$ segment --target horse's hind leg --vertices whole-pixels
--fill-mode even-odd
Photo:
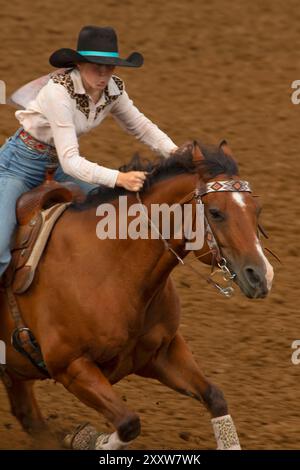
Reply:
[[[143,369],[138,371],[137,374],[146,377],[156,379],[174,390],[203,402],[211,414],[218,449],[240,449],[239,441],[232,418],[228,413],[227,404],[222,392],[214,385],[209,382],[201,372],[185,342],[181,335],[177,334],[169,344],[161,348],[160,350]]]
[[[69,436],[65,443],[70,447],[80,449],[102,449],[109,450],[125,448],[129,443],[139,435],[140,431],[140,421],[138,415],[127,408],[122,400],[117,396],[109,382],[99,369],[95,363],[83,357],[73,361],[64,371],[54,375],[55,379],[64,385],[66,389],[72,393],[82,402],[101,413],[117,430],[111,434],[97,434],[95,429],[90,426],[80,429],[74,436]]]
[[[42,431],[46,430],[47,428],[45,421],[44,421],[35,398],[33,388],[34,381],[23,381],[10,377],[10,384],[6,383],[5,384],[11,407],[12,414],[18,419],[25,431],[33,435],[38,434]]]

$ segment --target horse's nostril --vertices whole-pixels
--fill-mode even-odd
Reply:
[[[256,287],[260,285],[262,281],[262,279],[258,271],[251,267],[246,267],[245,270],[246,276],[248,280],[252,287]]]

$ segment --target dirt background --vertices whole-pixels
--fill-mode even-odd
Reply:
[[[240,165],[242,176],[250,181],[264,202],[263,222],[271,237],[268,245],[280,255],[283,265],[273,262],[276,272],[274,287],[268,300],[249,301],[238,292],[232,300],[223,299],[184,268],[176,269],[174,276],[182,302],[182,317],[181,330],[206,373],[225,393],[240,436],[242,447],[246,449],[300,449],[300,367],[291,363],[291,342],[300,338],[299,291],[299,208],[298,188],[300,143],[299,138],[300,107],[291,103],[291,83],[300,77],[300,8],[297,0],[209,1],[199,0],[179,1],[90,0],[86,3],[66,0],[48,2],[20,0],[8,2],[1,0],[0,39],[1,47],[0,78],[6,82],[8,95],[21,85],[50,71],[47,59],[56,48],[76,47],[77,33],[84,24],[111,25],[118,31],[121,55],[125,56],[133,50],[140,50],[146,58],[143,69],[116,71],[126,82],[127,90],[137,106],[179,144],[195,136],[207,143],[218,143],[223,137],[228,140]],[[136,449],[213,449],[215,445],[209,415],[198,403],[177,394],[152,381],[129,377],[115,387],[129,405],[139,412],[142,420],[142,433],[132,447]],[[69,430],[88,419],[100,429],[107,429],[104,419],[78,402],[59,385],[47,381],[36,385],[38,399],[53,431],[59,433]],[[101,126],[81,139],[81,153],[88,158],[114,168],[129,160],[134,150],[140,150],[144,156],[151,156],[149,150],[119,129],[109,117]],[[35,442],[25,434],[10,413],[4,389],[0,384],[0,449],[22,449],[43,448],[44,444]],[[18,128],[13,108],[1,105],[0,110],[0,137],[2,142]]]

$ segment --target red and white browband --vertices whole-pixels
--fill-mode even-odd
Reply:
[[[196,189],[196,195],[200,197],[208,193],[215,192],[252,192],[251,188],[248,182],[244,180],[226,180],[224,181],[215,181],[207,183],[201,187]]]

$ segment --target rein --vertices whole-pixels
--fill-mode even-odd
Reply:
[[[232,296],[234,292],[232,284],[236,274],[231,272],[227,265],[227,260],[222,256],[221,251],[213,234],[213,232],[205,215],[204,216],[205,230],[206,240],[210,250],[196,257],[187,264],[172,247],[168,241],[164,238],[159,230],[149,217],[147,212],[144,207],[139,192],[137,192],[136,195],[138,201],[141,205],[142,210],[148,222],[148,226],[153,228],[163,242],[166,250],[171,252],[181,264],[186,266],[199,276],[218,290],[223,295],[228,298]],[[194,191],[191,192],[178,202],[180,205],[188,202],[195,198],[197,204],[203,204],[202,197],[207,194],[213,192],[252,192],[249,183],[243,180],[228,180],[224,181],[215,181],[196,187]],[[211,274],[207,277],[206,277],[192,266],[190,264],[210,253],[212,254]],[[227,286],[222,286],[213,279],[213,277],[218,271],[222,273],[223,279],[227,284]],[[215,271],[215,262],[219,269]]]

